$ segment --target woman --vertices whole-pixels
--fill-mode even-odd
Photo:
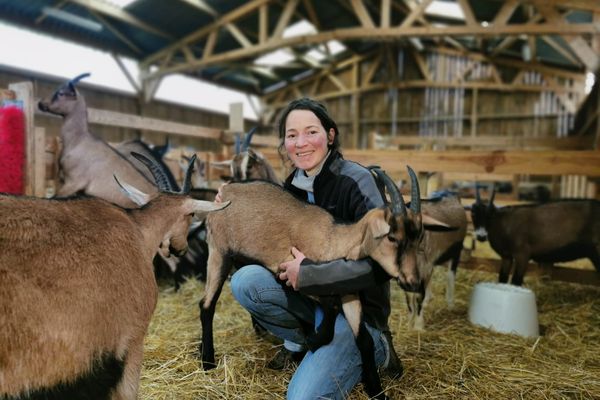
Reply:
[[[320,324],[321,312],[315,302],[302,294],[321,295],[361,292],[364,317],[375,344],[375,358],[378,366],[387,367],[391,373],[399,373],[401,367],[393,350],[388,325],[390,309],[389,278],[377,263],[369,258],[356,261],[339,260],[318,264],[311,262],[297,248],[291,248],[294,260],[281,264],[279,279],[261,265],[244,266],[234,274],[231,281],[233,295],[243,307],[247,309],[260,324],[276,336],[284,339],[284,347],[269,364],[270,368],[281,369],[295,362],[301,361],[289,384],[287,399],[345,398],[361,379],[361,358],[349,325],[342,315],[338,315],[335,325],[335,336],[331,343],[320,348],[315,353],[304,351],[305,336],[302,326]],[[340,221],[356,222],[370,209],[385,205],[372,174],[360,165],[343,159],[339,151],[339,134],[337,126],[322,104],[311,99],[304,98],[291,102],[283,112],[279,124],[279,134],[286,152],[295,169],[285,182],[284,187],[298,197],[325,209]]]

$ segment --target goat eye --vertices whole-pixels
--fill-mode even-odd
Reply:
[[[398,241],[395,237],[388,235],[387,238],[390,242],[395,243],[399,242]]]

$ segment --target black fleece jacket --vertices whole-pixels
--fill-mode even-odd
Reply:
[[[312,295],[340,295],[359,292],[363,308],[363,314],[367,323],[381,330],[387,331],[390,311],[390,277],[371,257],[355,261],[342,259],[317,264],[306,258],[301,264],[298,281],[300,292]],[[347,223],[356,222],[372,208],[382,207],[384,203],[383,196],[370,172],[364,167],[357,163],[343,159],[340,153],[332,151],[320,172],[315,178],[313,188],[315,204],[328,211],[338,222]],[[298,198],[307,201],[307,192],[296,187],[291,184],[295,171],[285,180],[284,187]]]

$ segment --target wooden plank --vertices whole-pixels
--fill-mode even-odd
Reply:
[[[496,151],[492,152],[480,151],[420,151],[398,150],[350,150],[344,150],[345,157],[365,165],[378,164],[385,170],[389,170],[393,174],[405,171],[405,165],[410,165],[416,172],[466,172],[479,173],[549,175],[562,175],[573,174],[591,176],[600,176],[600,152],[596,151]]]
[[[33,162],[34,164],[33,168],[34,180],[33,195],[37,197],[46,197],[46,183],[45,179],[46,167],[46,148],[45,129],[42,127],[34,127],[34,149]]]
[[[220,140],[222,132],[221,129],[190,125],[157,119],[121,113],[112,111],[88,108],[88,123],[144,130],[155,131],[169,134],[211,139]]]
[[[512,148],[522,149],[527,148],[566,149],[574,150],[577,149],[592,149],[593,138],[588,136],[574,136],[561,138],[547,137],[499,136],[501,135],[487,136],[463,137],[430,137],[414,135],[403,135],[389,138],[390,144],[397,145],[422,145],[435,143],[439,143],[448,146],[492,147],[496,147],[501,149]]]
[[[485,151],[423,151],[401,150],[368,150],[342,149],[345,158],[358,162],[363,165],[378,165],[394,177],[406,175],[406,165],[410,165],[416,172],[436,172],[451,173],[455,172],[477,174],[485,181],[489,177],[524,174],[547,176],[558,175],[584,175],[590,177],[600,176],[600,152],[596,151]],[[272,154],[277,156],[277,149],[267,148],[262,150],[264,154]]]

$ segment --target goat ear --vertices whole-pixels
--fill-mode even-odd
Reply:
[[[447,231],[454,231],[458,229],[457,227],[453,227],[428,215],[429,214],[421,213],[422,221],[424,229],[431,231],[436,231],[440,232]]]
[[[371,233],[374,238],[380,238],[386,235],[390,232],[390,225],[387,223],[385,218],[373,218],[369,223],[369,228],[370,226]]]
[[[149,195],[126,183],[125,182],[121,183],[118,179],[116,175],[112,175],[123,192],[135,203],[140,206],[143,206],[148,203],[151,199],[150,195]]]

